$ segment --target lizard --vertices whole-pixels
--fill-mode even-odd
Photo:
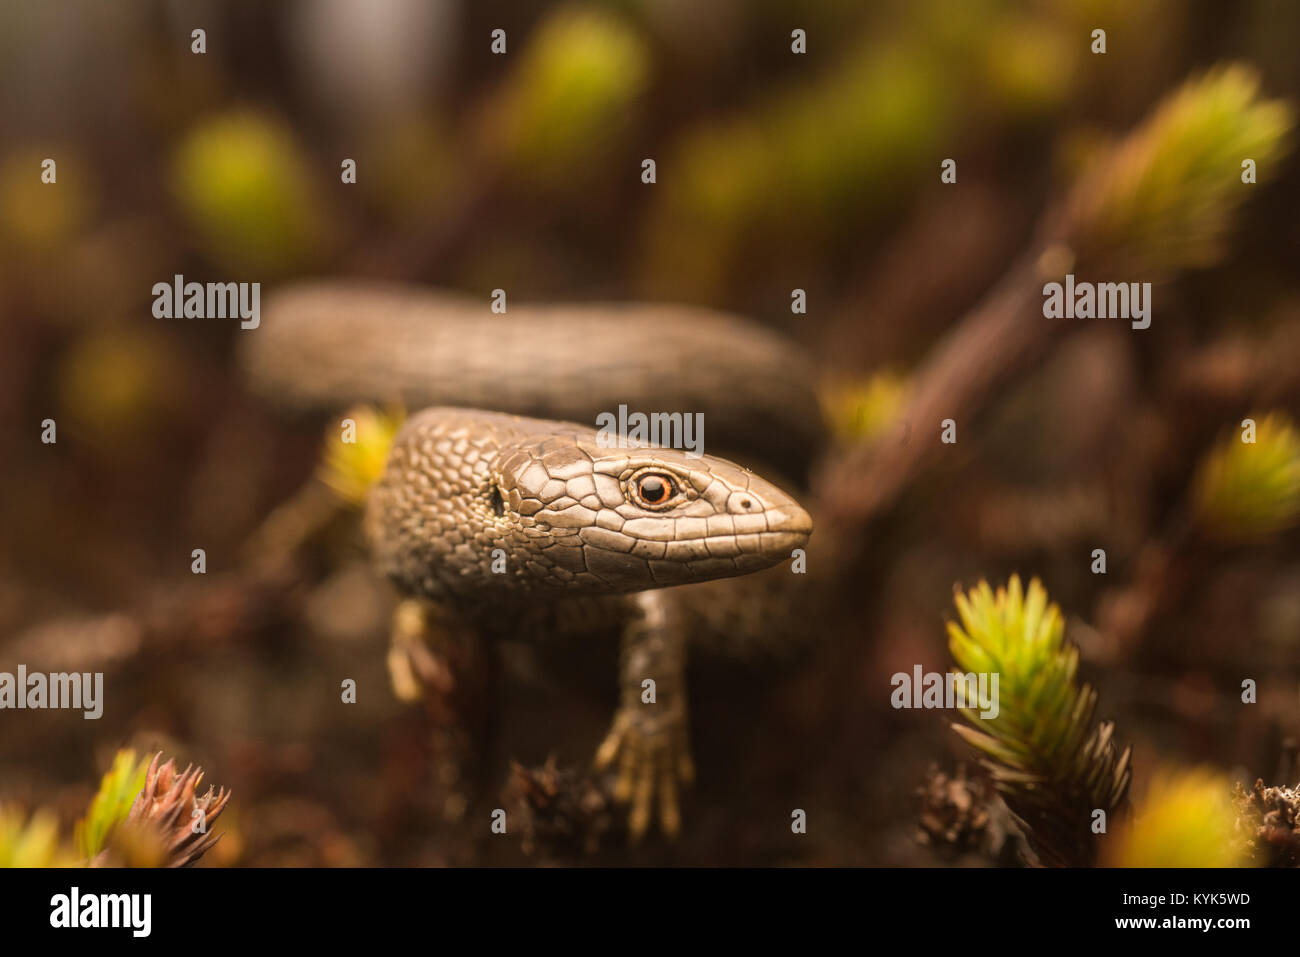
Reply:
[[[430,628],[430,608],[443,627],[487,640],[537,638],[559,630],[591,640],[620,639],[620,704],[592,763],[598,771],[617,767],[614,798],[629,806],[629,834],[638,840],[657,814],[660,830],[671,837],[681,828],[677,789],[693,780],[684,671],[687,639],[735,641],[768,626],[766,611],[793,591],[790,564],[813,534],[813,520],[792,494],[752,470],[723,457],[604,437],[577,419],[617,406],[703,410],[713,438],[801,476],[800,458],[816,445],[821,425],[810,367],[790,342],[744,319],[689,307],[605,305],[521,308],[498,321],[479,304],[447,294],[396,285],[331,280],[277,290],[242,354],[254,390],[300,408],[397,399],[417,411],[398,432],[381,475],[369,491],[362,522],[375,567],[406,596],[395,617],[396,628]]]

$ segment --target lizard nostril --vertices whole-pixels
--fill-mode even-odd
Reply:
[[[741,500],[740,504],[742,508],[747,509],[751,508],[752,504],[750,499],[746,498]]]
[[[503,517],[505,509],[502,495],[498,487],[493,486],[491,494],[491,504],[494,514],[498,517]]]

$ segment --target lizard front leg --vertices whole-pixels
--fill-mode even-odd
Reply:
[[[636,594],[630,600],[634,611],[623,633],[620,666],[620,702],[610,730],[597,751],[594,764],[598,772],[607,769],[617,760],[619,769],[614,789],[615,800],[630,804],[629,833],[634,842],[647,832],[656,803],[660,828],[665,835],[674,837],[680,828],[678,787],[694,780],[694,769],[689,750],[685,675],[685,633],[674,601],[661,590]]]
[[[435,769],[442,798],[442,815],[448,820],[460,820],[473,792],[480,787],[481,763],[476,759],[491,718],[482,712],[493,703],[490,651],[466,622],[437,603],[417,598],[403,599],[395,608],[387,663],[395,695],[404,702],[421,702],[431,722]]]

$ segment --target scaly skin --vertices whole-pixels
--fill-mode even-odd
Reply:
[[[811,518],[789,495],[745,469],[723,459],[660,448],[602,448],[592,427],[457,408],[431,408],[416,415],[397,436],[384,473],[369,494],[366,527],[378,567],[410,591],[435,600],[503,601],[519,594],[543,592],[623,593],[729,577],[768,568],[807,542]],[[662,502],[637,501],[636,484],[647,480],[671,483],[676,490]]]
[[[687,639],[725,649],[784,648],[806,634],[808,622],[785,607],[799,577],[777,567],[808,542],[812,520],[793,498],[749,470],[718,457],[660,448],[601,448],[593,427],[563,421],[617,410],[704,412],[709,448],[736,450],[801,476],[822,433],[810,365],[786,342],[737,318],[681,306],[568,306],[515,308],[499,318],[462,298],[400,287],[334,282],[292,288],[269,299],[261,330],[248,338],[244,361],[255,388],[292,407],[341,406],[348,402],[400,399],[419,411],[399,433],[383,475],[369,495],[364,523],[377,567],[411,597],[399,612],[392,662],[398,691],[445,679],[435,662],[403,650],[473,634],[487,640],[568,637],[622,641],[620,703],[609,733],[596,752],[596,768],[618,767],[614,796],[630,804],[629,829],[637,839],[657,816],[663,832],[679,829],[678,784],[692,779],[684,675]],[[663,502],[646,499],[657,481],[672,489]],[[478,404],[495,411],[442,406]]]
[[[575,599],[599,609],[588,621],[623,631],[620,708],[594,762],[599,770],[619,762],[615,798],[631,803],[629,830],[637,838],[648,828],[656,802],[662,829],[675,834],[680,822],[676,787],[694,776],[688,747],[684,672],[686,628],[669,586],[729,577],[772,567],[807,543],[811,518],[790,496],[743,468],[722,459],[659,448],[601,448],[593,429],[572,424],[454,408],[433,408],[416,415],[398,435],[383,476],[371,490],[364,523],[377,566],[405,591],[433,601],[487,636],[518,635],[520,628],[543,629],[562,619]],[[640,491],[646,481],[672,484],[661,502],[647,503]],[[654,680],[654,702],[645,700],[645,679]]]
[[[593,422],[596,414],[625,404],[630,411],[702,413],[707,447],[752,465],[761,462],[801,480],[824,438],[813,363],[788,341],[741,318],[697,307],[659,304],[510,305],[506,315],[493,315],[482,300],[404,285],[338,280],[287,285],[265,298],[262,327],[244,337],[242,363],[253,388],[284,407],[338,409],[357,402],[401,402],[410,411],[446,404],[566,421]]]

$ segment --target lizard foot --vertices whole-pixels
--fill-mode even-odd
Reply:
[[[619,769],[613,792],[616,802],[631,804],[628,824],[631,841],[637,842],[648,830],[656,803],[660,830],[668,837],[674,837],[680,829],[679,786],[694,781],[694,766],[690,755],[685,709],[655,710],[664,706],[638,703],[620,706],[609,732],[597,750],[594,762],[597,771],[604,771],[618,761]]]
[[[455,681],[445,656],[436,650],[439,644],[430,610],[418,600],[408,599],[400,603],[394,613],[390,647],[388,652],[387,663],[394,693],[399,700],[409,703],[419,701],[429,693],[446,696],[455,689]]]
[[[483,728],[483,707],[491,702],[490,671],[478,657],[476,641],[459,623],[433,605],[418,599],[404,599],[395,610],[387,662],[393,690],[400,701],[422,704],[431,725],[434,770],[442,796],[442,814],[448,821],[458,821],[464,815],[472,789],[480,785],[475,743]]]

